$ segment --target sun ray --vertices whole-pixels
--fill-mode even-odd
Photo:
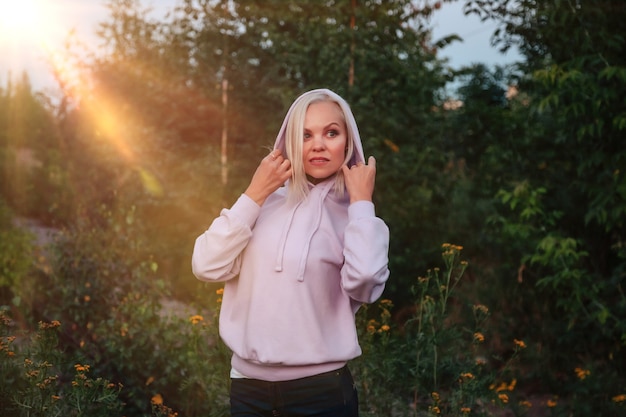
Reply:
[[[0,52],[4,60],[8,60],[12,64],[20,64],[23,60],[33,56],[41,56],[43,52],[43,45],[55,30],[57,23],[55,19],[50,19],[50,2],[46,0],[21,0],[19,1],[4,1],[0,6]]]

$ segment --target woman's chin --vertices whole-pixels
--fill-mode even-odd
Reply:
[[[306,176],[308,181],[313,184],[316,185],[329,179],[335,176],[336,174],[336,173],[326,177],[315,177],[307,174]]]

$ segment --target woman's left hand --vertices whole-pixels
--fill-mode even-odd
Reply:
[[[370,155],[367,164],[360,162],[350,168],[345,164],[342,168],[343,173],[347,190],[350,196],[350,202],[353,203],[361,200],[372,201],[372,197],[374,189],[376,172],[376,161],[374,157]]]

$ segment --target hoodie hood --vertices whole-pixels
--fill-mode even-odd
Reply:
[[[365,162],[364,153],[357,125],[355,119],[348,103],[339,95],[328,89],[316,89],[307,92],[298,97],[291,105],[285,117],[275,141],[273,149],[280,149],[284,156],[286,153],[286,136],[287,124],[295,107],[299,101],[312,94],[323,93],[339,104],[345,116],[348,131],[354,144],[354,152],[347,166],[352,166],[359,162]]]
[[[329,179],[314,186],[310,184],[309,193],[305,201],[301,201],[291,207],[284,224],[280,239],[274,268],[276,272],[282,272],[285,247],[289,234],[294,232],[292,228],[295,215],[303,215],[310,219],[306,230],[300,230],[296,231],[302,238],[301,256],[296,279],[303,282],[305,273],[311,242],[320,225],[325,200],[331,197],[334,180]],[[311,94],[323,93],[340,106],[344,114],[349,137],[353,141],[354,147],[353,154],[347,165],[351,166],[365,161],[363,149],[357,125],[352,112],[347,102],[337,94],[328,89],[316,89],[305,93],[298,97],[289,108],[278,134],[273,149],[280,149],[283,155],[287,155],[286,148],[286,134],[288,122],[297,104]],[[346,199],[346,206],[350,202]]]

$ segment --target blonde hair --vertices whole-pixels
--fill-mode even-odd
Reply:
[[[292,177],[288,189],[288,199],[293,202],[300,202],[308,195],[309,189],[303,162],[304,123],[306,112],[311,104],[322,102],[329,102],[334,103],[340,108],[347,134],[346,143],[346,150],[343,165],[347,164],[353,157],[355,150],[354,139],[359,137],[351,110],[345,100],[336,95],[332,96],[323,90],[314,90],[300,96],[292,105],[287,116],[285,134],[285,147],[287,158],[291,161],[292,169]],[[345,184],[342,169],[336,173],[333,191],[339,196],[343,196],[345,192]]]

